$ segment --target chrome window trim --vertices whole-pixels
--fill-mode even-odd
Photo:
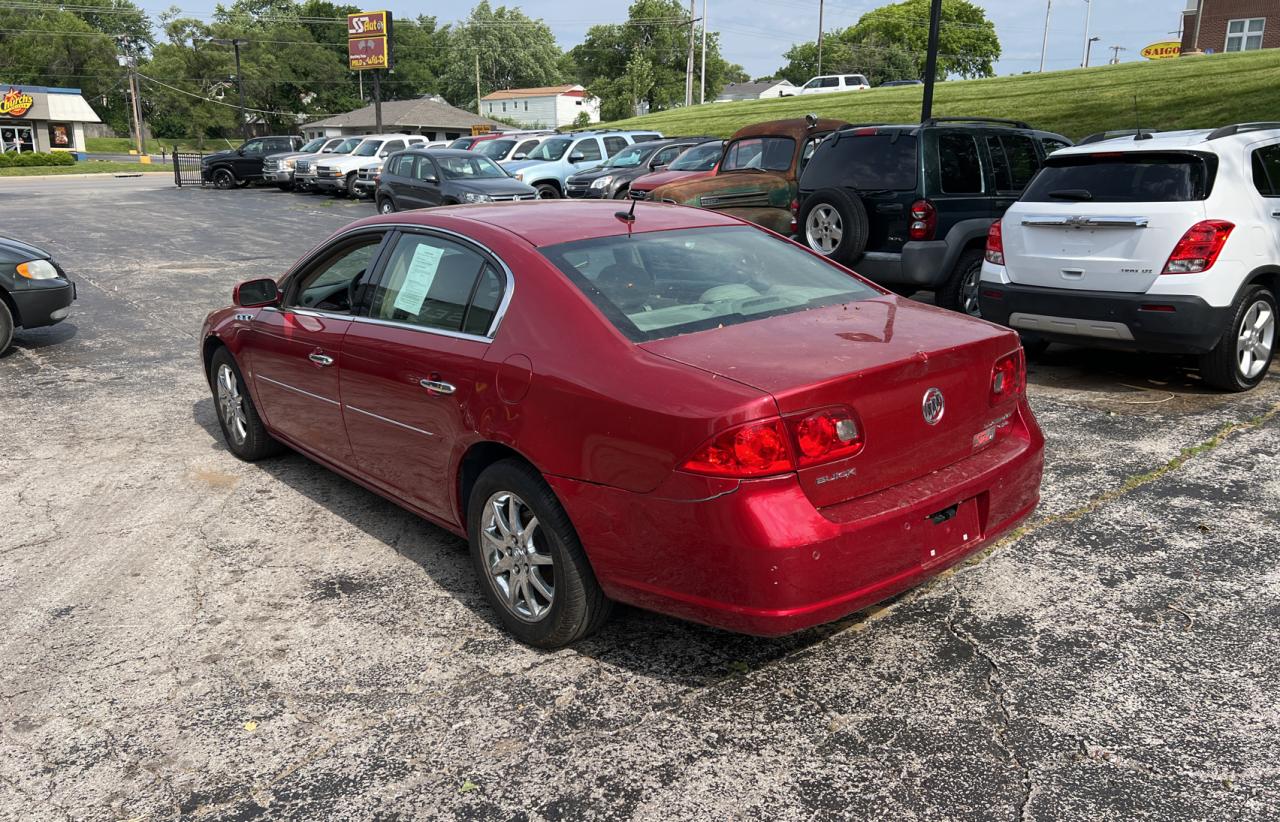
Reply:
[[[1089,217],[1085,216],[1037,215],[1029,215],[1021,220],[1022,226],[1044,227],[1067,227],[1090,228],[1106,227],[1147,228],[1149,224],[1149,218],[1138,216]]]
[[[358,322],[366,322],[410,329],[439,335],[488,343],[494,340],[512,300],[515,288],[514,274],[503,258],[481,243],[459,232],[437,227],[390,222],[363,225],[337,234],[311,252],[282,276],[280,281],[291,277],[298,271],[304,268],[332,246],[341,242],[353,235],[373,230],[397,230],[404,234],[437,234],[456,239],[481,251],[487,260],[496,262],[506,282],[503,297],[485,335],[476,335],[374,318],[285,307],[266,307],[282,313],[291,312],[315,316],[347,319]]]
[[[433,433],[377,414],[348,404],[342,407],[376,419],[389,424],[396,426],[430,437],[437,436]]]
[[[334,405],[341,405],[337,401],[313,393],[274,379],[255,373],[255,377],[283,388]]]

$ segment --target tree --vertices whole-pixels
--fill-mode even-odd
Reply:
[[[826,34],[823,43],[822,73],[863,73],[875,85],[891,79],[923,79],[928,36],[929,0],[905,0],[865,13],[855,26]],[[994,62],[1000,56],[1001,48],[994,27],[980,8],[967,0],[943,0],[938,63],[938,80],[954,74],[964,77],[985,77],[994,75]],[[787,63],[777,74],[799,85],[818,74],[816,41],[796,44],[784,54]]]
[[[474,110],[476,106],[476,64],[478,59],[480,96],[498,89],[548,86],[560,82],[560,64],[562,54],[549,27],[540,20],[532,20],[517,8],[490,7],[488,0],[483,0],[471,10],[469,18],[448,32],[448,60],[441,77],[444,95],[454,105]]]
[[[590,28],[583,43],[569,52],[577,81],[587,86],[589,92],[601,100],[601,117],[606,120],[631,116],[642,101],[651,112],[683,105],[684,98],[690,21],[682,3],[677,0],[636,0],[628,9],[628,23],[621,25],[597,25]],[[706,87],[707,99],[714,99],[726,82],[734,82],[746,75],[741,66],[727,63],[720,55],[718,33],[707,32]],[[700,86],[697,74],[701,58],[696,56],[694,86],[696,99]],[[700,42],[701,32],[695,29],[695,42]]]

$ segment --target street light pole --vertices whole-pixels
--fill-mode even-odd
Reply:
[[[817,44],[817,75],[822,75],[823,44],[824,12],[824,0],[819,0],[819,14]]]
[[[702,9],[701,57],[700,74],[701,85],[700,92],[699,104],[705,104],[706,78],[705,73],[706,67],[707,25],[707,0],[703,0]]]
[[[1084,32],[1084,54],[1082,57],[1082,67],[1087,67],[1088,61],[1088,56],[1090,41],[1090,29],[1092,5],[1092,0],[1085,0],[1086,6],[1086,16]]]
[[[1086,43],[1086,49],[1084,67],[1088,69],[1089,65],[1091,52],[1091,47],[1094,42],[1099,42],[1102,38],[1099,36],[1092,36]]]
[[[932,0],[930,12],[930,19],[924,81],[923,98],[921,118],[922,123],[931,119],[935,84],[937,71],[937,55],[939,46],[942,0]]]
[[[1049,28],[1052,0],[1047,0],[1046,15],[1045,19],[1044,32],[1042,43],[1042,49],[1040,61],[1039,72],[1043,73],[1045,66],[1045,60],[1047,48],[1047,43]]]

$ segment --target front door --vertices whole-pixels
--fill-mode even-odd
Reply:
[[[492,390],[493,367],[484,363],[490,333],[507,283],[497,266],[479,250],[463,242],[427,233],[404,233],[398,236],[372,296],[369,314],[353,323],[343,342],[342,398],[348,436],[361,472],[407,502],[446,521],[455,521],[453,502],[456,484],[450,469],[471,425],[466,413],[477,391]]]
[[[351,453],[343,425],[339,386],[342,341],[351,325],[353,312],[359,309],[366,290],[360,286],[367,283],[383,238],[382,232],[370,232],[341,240],[320,253],[288,280],[280,308],[260,311],[252,327],[246,358],[251,371],[260,409],[270,426],[300,448],[337,463],[349,464]]]
[[[440,169],[433,159],[424,155],[417,157],[417,163],[413,166],[412,181],[407,187],[413,203],[412,208],[423,208],[441,205],[443,201],[441,187],[442,181]]]

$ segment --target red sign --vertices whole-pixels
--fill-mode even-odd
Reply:
[[[387,37],[373,37],[362,39],[352,39],[348,40],[349,52],[349,66],[350,70],[384,69],[388,68],[388,56]]]
[[[11,87],[0,100],[0,116],[21,117],[27,113],[34,104],[34,99],[32,95]]]

